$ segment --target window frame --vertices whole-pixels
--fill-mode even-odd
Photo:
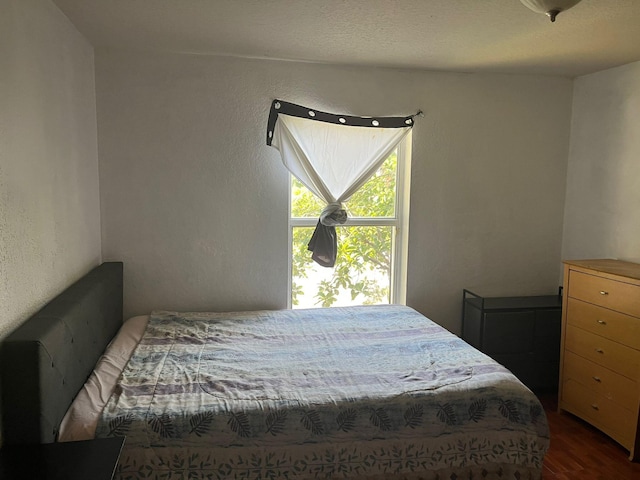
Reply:
[[[408,252],[408,230],[409,224],[411,161],[412,157],[412,132],[411,130],[397,146],[396,193],[395,217],[349,217],[343,226],[394,226],[395,234],[392,238],[392,251],[390,272],[390,304],[406,304]],[[293,229],[299,227],[315,227],[318,221],[317,217],[291,217],[292,207],[291,172],[289,176],[288,199],[288,273],[287,308],[292,309],[292,253]]]

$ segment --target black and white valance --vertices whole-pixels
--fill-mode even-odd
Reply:
[[[328,204],[323,211],[308,247],[314,260],[321,265],[331,267],[335,264],[337,245],[335,225],[346,223],[347,215],[342,206],[378,169],[385,160],[413,127],[415,115],[403,117],[360,117],[327,113],[279,100],[274,100],[271,106],[267,131],[267,144],[279,150],[285,167],[312,192]]]

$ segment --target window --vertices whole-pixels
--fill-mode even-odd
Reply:
[[[373,176],[344,204],[350,215],[345,225],[336,227],[338,236],[338,254],[335,268],[323,267],[313,262],[307,246],[325,203],[308,190],[300,181],[291,175],[290,216],[290,294],[289,301],[292,308],[322,307],[387,303],[405,304],[408,227],[411,134],[409,133]]]

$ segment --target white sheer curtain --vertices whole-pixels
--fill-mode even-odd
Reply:
[[[335,225],[346,223],[347,215],[342,206],[378,169],[399,143],[409,132],[413,125],[413,116],[372,118],[329,114],[279,100],[275,100],[272,104],[267,133],[267,144],[279,150],[285,167],[312,192],[328,204],[323,211],[308,247],[313,252],[312,258],[321,265],[331,267],[335,264],[337,245]]]

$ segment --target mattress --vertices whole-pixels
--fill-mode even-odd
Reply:
[[[127,436],[117,471],[118,478],[394,478],[540,478],[543,458],[550,440],[545,414],[537,398],[505,368],[411,308],[399,306],[368,306],[342,308],[224,313],[154,312],[98,420],[96,437]]]

